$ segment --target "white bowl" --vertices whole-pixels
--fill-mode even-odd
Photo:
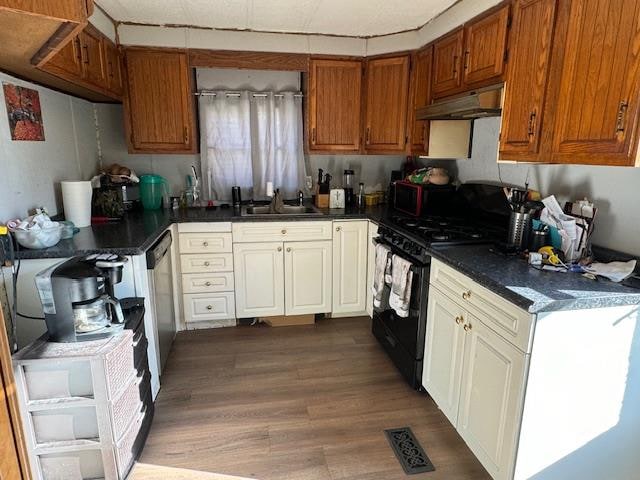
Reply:
[[[60,241],[63,227],[59,225],[52,227],[43,229],[26,231],[20,230],[13,231],[13,233],[17,241],[22,247],[32,249],[44,249],[55,245]]]

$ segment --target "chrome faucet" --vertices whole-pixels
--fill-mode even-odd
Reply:
[[[304,202],[304,195],[302,190],[299,190],[297,195],[298,199],[298,204],[301,208],[303,206]]]

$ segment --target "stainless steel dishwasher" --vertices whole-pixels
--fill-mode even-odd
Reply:
[[[157,348],[159,352],[158,357],[159,361],[158,370],[161,375],[165,366],[176,332],[176,324],[174,316],[174,306],[172,272],[172,256],[171,251],[172,239],[171,232],[167,231],[146,254],[150,299],[154,326],[157,333],[156,337],[158,342]]]

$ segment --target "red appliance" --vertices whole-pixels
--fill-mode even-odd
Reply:
[[[394,205],[395,209],[404,213],[415,216],[420,216],[422,212],[423,200],[423,186],[406,181],[397,181],[395,184]]]

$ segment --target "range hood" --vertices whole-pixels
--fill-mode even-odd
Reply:
[[[476,90],[468,94],[462,95],[439,101],[425,107],[417,108],[416,117],[419,120],[467,120],[501,115],[502,89],[503,84],[500,84]]]

